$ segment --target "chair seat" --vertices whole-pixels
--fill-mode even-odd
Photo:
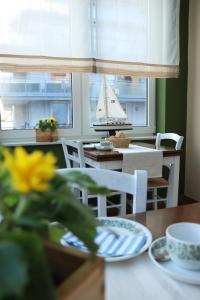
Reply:
[[[149,178],[148,181],[148,189],[158,188],[167,187],[168,187],[169,183],[168,182],[165,178],[161,177],[157,177],[159,178]]]

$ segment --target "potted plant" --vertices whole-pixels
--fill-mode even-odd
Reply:
[[[36,142],[50,142],[57,141],[58,139],[58,130],[57,132],[58,124],[56,118],[52,117],[50,117],[50,118],[42,120],[38,120],[40,121],[36,124],[35,130],[36,128]]]
[[[80,252],[62,247],[54,243],[59,241],[61,236],[68,230],[72,232],[84,242],[93,254],[97,251],[97,247],[93,240],[96,234],[96,219],[88,208],[79,203],[70,189],[68,184],[75,183],[88,188],[93,193],[108,193],[105,188],[97,186],[92,179],[77,172],[73,172],[65,177],[58,174],[55,168],[56,158],[50,153],[45,154],[39,150],[28,155],[24,148],[18,147],[12,153],[2,147],[0,154],[0,277],[0,299],[43,299],[47,300],[56,299],[94,299],[92,298],[103,299],[103,263],[100,258],[96,258]],[[69,280],[63,280],[68,276]],[[97,296],[97,290],[101,295]]]

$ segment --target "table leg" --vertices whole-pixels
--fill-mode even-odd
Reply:
[[[170,169],[169,177],[168,182],[169,180],[169,185],[167,193],[167,207],[174,207],[178,205],[178,199],[179,181],[179,174],[180,162],[180,158],[181,157],[177,156],[175,158],[174,156],[174,161],[171,166]]]

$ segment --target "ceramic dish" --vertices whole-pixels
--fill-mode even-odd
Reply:
[[[109,151],[113,150],[113,146],[112,145],[110,146],[102,146],[99,144],[100,145],[96,145],[95,147],[97,150],[104,151]]]
[[[192,284],[200,285],[200,270],[190,270],[182,268],[178,266],[171,260],[169,260],[164,262],[156,260],[156,251],[166,246],[166,237],[162,237],[154,241],[151,245],[149,249],[149,255],[153,263],[161,270],[173,278],[177,280]]]
[[[134,256],[130,255],[110,256],[106,256],[98,255],[104,257],[105,261],[112,262],[124,260],[132,258],[141,254],[148,249],[152,241],[152,235],[150,231],[146,227],[141,224],[134,221],[129,220],[121,218],[113,217],[101,217],[103,218],[98,218],[99,224],[98,228],[109,230],[116,233],[117,235],[121,237],[126,236],[145,236],[146,238],[145,242],[141,248],[139,250]],[[65,246],[69,246],[63,237],[61,240],[61,244]]]
[[[101,144],[97,143],[90,143],[92,144],[87,144],[83,145],[83,148],[86,149],[96,149],[96,146]]]

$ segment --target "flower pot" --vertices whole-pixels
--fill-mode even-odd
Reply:
[[[52,142],[59,140],[58,139],[58,131],[56,128],[53,132],[52,130]]]
[[[45,251],[47,255],[48,262],[50,266],[54,279],[57,284],[57,295],[59,300],[94,300],[104,300],[104,262],[102,258],[96,257],[92,257],[89,255],[72,248],[68,248],[61,246],[57,244],[49,243],[45,243]]]
[[[52,131],[52,130],[48,128],[48,129],[43,130],[39,129],[36,129],[36,142],[50,142],[57,141],[58,139],[58,131],[56,130]]]

